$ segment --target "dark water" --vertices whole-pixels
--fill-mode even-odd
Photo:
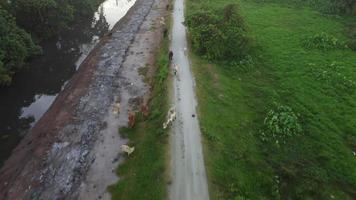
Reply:
[[[13,83],[10,87],[4,87],[0,88],[0,167],[4,160],[6,160],[11,153],[12,149],[18,144],[21,139],[28,131],[42,116],[53,102],[58,93],[62,90],[66,83],[76,71],[81,63],[95,46],[103,35],[111,29],[126,13],[130,7],[134,4],[135,0],[105,0],[99,7],[91,19],[82,19],[74,29],[63,34],[59,38],[42,45],[44,51],[44,55],[30,61],[27,68],[14,76]]]

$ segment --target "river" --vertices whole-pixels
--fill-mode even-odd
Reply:
[[[62,90],[68,81],[77,70],[82,62],[103,36],[126,14],[129,9],[135,2],[135,0],[105,0],[98,8],[91,19],[84,19],[72,30],[64,34],[57,38],[42,45],[44,52],[42,56],[34,59],[29,62],[25,69],[15,75],[11,87],[0,87],[0,166],[10,156],[11,152],[32,126],[38,121],[51,105],[60,91]]]

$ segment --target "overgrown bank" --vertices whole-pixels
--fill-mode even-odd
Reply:
[[[292,7],[277,3],[261,3],[251,0],[219,0],[215,1],[187,0],[187,22],[196,13],[207,11],[217,20],[216,13],[225,9],[228,4],[240,4],[238,13],[242,18],[246,36],[251,40],[250,49],[243,58],[237,56],[231,61],[212,59],[205,53],[197,50],[194,45],[194,34],[188,24],[195,53],[190,54],[196,78],[201,126],[205,141],[205,155],[212,199],[356,199],[356,114],[355,87],[356,75],[355,71],[356,55],[347,44],[350,39],[345,31],[346,25],[352,23],[353,17],[337,17],[325,16],[306,7]],[[216,32],[215,38],[223,35],[231,30],[226,28]],[[214,30],[214,26],[210,24],[209,28]],[[235,44],[225,45],[229,47]]]
[[[144,118],[143,113],[138,113],[135,126],[132,128],[121,128],[119,132],[123,136],[129,139],[129,145],[135,147],[134,153],[125,159],[124,163],[117,168],[117,173],[120,178],[118,183],[109,187],[113,199],[152,199],[157,200],[162,199],[166,199],[167,195],[166,189],[167,179],[167,163],[168,135],[167,130],[164,130],[162,126],[166,119],[166,115],[168,111],[169,102],[168,95],[169,68],[168,51],[169,41],[166,33],[155,59],[156,67],[151,81],[150,77],[145,80],[151,85],[151,97],[148,104],[149,110],[149,116]],[[147,66],[141,70],[141,75],[149,77],[147,74]]]

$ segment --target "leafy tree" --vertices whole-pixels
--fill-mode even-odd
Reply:
[[[31,56],[38,55],[41,51],[39,47],[35,45],[31,38],[29,34],[22,29],[16,26],[15,18],[0,6],[0,85],[11,83],[11,75],[20,69],[23,65],[25,60]]]
[[[0,0],[0,85],[10,84],[12,75],[17,71],[21,69],[25,61],[30,57],[39,54],[41,50],[33,41],[33,37],[38,41],[43,41],[61,33],[68,31],[73,26],[75,22],[79,23],[80,19],[83,18],[92,17],[93,10],[104,0],[13,0],[9,1],[5,0]]]
[[[68,23],[72,21],[73,19],[74,8],[63,0],[57,0],[59,1],[51,0],[13,0],[10,5],[12,13],[16,16],[17,22],[19,25],[32,33],[40,39],[46,39],[52,36],[58,32],[58,31],[67,27]]]

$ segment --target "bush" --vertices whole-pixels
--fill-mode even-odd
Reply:
[[[338,49],[342,49],[347,48],[347,47],[346,43],[341,41],[335,37],[327,34],[325,33],[320,33],[322,34],[317,34],[312,36],[306,37],[307,38],[303,39],[302,44],[305,48],[310,49],[319,49],[323,50]]]
[[[299,123],[298,116],[294,113],[290,107],[286,106],[277,106],[277,108],[269,111],[264,121],[264,129],[261,133],[261,140],[266,141],[272,142],[278,145],[287,143],[288,138],[299,135],[302,133],[302,128]]]
[[[219,10],[203,10],[195,12],[187,17],[187,22],[188,28],[192,42],[193,50],[200,55],[204,56],[210,60],[223,61],[231,61],[243,58],[248,52],[250,48],[250,39],[247,35],[246,28],[243,19],[240,15],[238,7],[236,4],[230,4]]]

